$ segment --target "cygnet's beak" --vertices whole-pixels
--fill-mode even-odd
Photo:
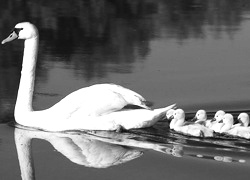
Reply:
[[[234,124],[241,123],[240,119],[238,118],[234,120]]]
[[[13,30],[9,36],[1,42],[1,44],[5,44],[6,43],[14,40],[18,38],[18,36],[16,32],[16,31]]]
[[[190,122],[194,122],[198,120],[199,119],[195,116],[193,119],[189,120]]]
[[[244,125],[240,118],[237,118],[234,123],[235,124],[240,124],[241,126],[245,126]]]
[[[218,123],[223,123],[223,120],[219,120],[221,121],[218,121]]]
[[[216,118],[212,118],[211,121],[211,122],[215,122],[216,120]]]
[[[167,119],[170,120],[174,119],[174,116],[172,115]]]

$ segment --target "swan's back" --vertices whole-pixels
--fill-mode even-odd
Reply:
[[[146,104],[146,100],[141,96],[131,90],[125,88],[121,86],[110,84],[99,84],[80,89],[71,93],[59,102],[50,108],[49,111],[58,112],[58,115],[64,118],[71,118],[71,115],[77,116],[79,111],[82,117],[95,116],[99,116],[107,114],[114,112],[119,111],[125,107],[130,105],[137,106],[141,108],[149,109]]]
[[[146,109],[150,109],[149,108],[146,104],[147,101],[146,101],[144,97],[143,97],[139,94],[129,89],[123,87],[119,85],[113,84],[99,84],[91,86],[93,87],[110,89],[109,90],[120,95],[125,99],[128,104],[135,105],[139,106]]]

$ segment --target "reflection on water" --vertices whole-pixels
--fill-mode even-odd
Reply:
[[[24,129],[20,126],[15,129],[15,140],[22,177],[22,179],[28,180],[35,179],[35,173],[34,169],[36,166],[33,159],[32,150],[32,140],[35,139],[44,140],[50,143],[55,149],[55,150],[63,155],[73,163],[87,167],[98,168],[106,168],[129,162],[142,156],[144,151],[149,150],[159,152],[176,157],[183,157],[195,159],[201,159],[229,163],[250,164],[249,154],[250,148],[248,141],[236,142],[238,141],[216,139],[210,140],[195,138],[189,138],[169,132],[164,137],[160,131],[161,136],[157,135],[157,133],[151,134],[150,130],[136,130],[133,132],[127,132],[121,133],[102,131],[89,131],[83,132],[77,131],[73,131],[61,133],[53,133],[30,129]],[[241,142],[241,146],[237,145],[237,143]],[[159,131],[164,129],[158,129]]]

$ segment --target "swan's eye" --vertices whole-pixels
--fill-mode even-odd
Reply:
[[[14,28],[12,32],[14,31],[18,36],[19,34],[19,33],[22,29],[23,31],[23,28]]]

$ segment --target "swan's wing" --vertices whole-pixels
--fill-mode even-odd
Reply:
[[[49,109],[57,113],[60,117],[65,118],[65,117],[69,118],[72,116],[80,116],[84,117],[91,116],[98,116],[106,114],[120,110],[127,106],[139,106],[143,108],[149,108],[145,104],[145,99],[136,93],[132,91],[122,87],[114,85],[105,84],[101,85],[96,85],[85,88],[80,89],[70,94],[63,99],[52,107]]]
[[[139,94],[129,89],[123,87],[119,85],[113,84],[97,84],[90,87],[104,88],[108,89],[114,92],[119,94],[121,96],[126,100],[128,104],[133,105],[139,106],[143,108],[149,109],[150,108],[146,105],[147,103],[146,99]]]

